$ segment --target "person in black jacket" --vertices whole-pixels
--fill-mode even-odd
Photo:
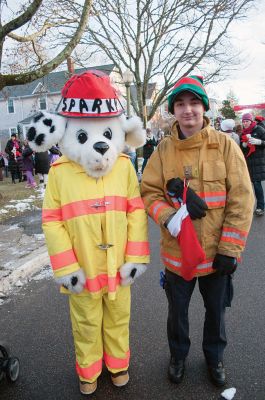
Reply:
[[[142,170],[141,172],[143,173],[145,167],[154,150],[157,145],[157,143],[154,137],[151,132],[151,129],[147,128],[146,131],[146,142],[144,146],[143,147],[143,156],[144,160],[142,166]]]
[[[5,166],[3,155],[3,153],[0,153],[0,181],[3,181],[3,170]]]
[[[251,180],[253,184],[256,198],[257,201],[255,213],[258,217],[264,215],[264,194],[261,182],[265,180],[265,129],[262,124],[258,124],[253,118],[253,114],[247,113],[242,116],[243,131],[241,137],[242,150],[245,156]]]
[[[21,145],[18,139],[17,140],[17,135],[14,133],[8,141],[6,145],[5,150],[6,154],[8,154],[8,169],[10,170],[12,178],[12,183],[16,184],[15,179],[18,178],[20,183],[22,180],[22,165],[21,161],[22,149]]]
[[[50,163],[48,150],[44,152],[37,152],[36,151],[34,160],[35,166],[35,173],[38,174],[40,187],[42,187],[46,188],[46,186],[48,178],[48,174],[50,167]]]

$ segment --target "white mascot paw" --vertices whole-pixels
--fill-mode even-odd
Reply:
[[[55,278],[56,283],[57,283],[72,292],[77,294],[82,292],[83,291],[86,280],[85,274],[82,268],[80,268],[80,269],[70,274],[63,276],[64,277]]]
[[[136,277],[137,278],[141,275],[146,271],[146,264],[129,263],[129,262],[123,265],[120,269],[121,283],[122,286],[127,286],[131,285],[134,281]]]

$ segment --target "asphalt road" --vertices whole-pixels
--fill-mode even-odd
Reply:
[[[221,389],[216,388],[209,382],[201,348],[204,309],[197,287],[192,298],[190,310],[190,328],[192,344],[186,366],[186,374],[182,384],[177,386],[167,380],[167,368],[169,356],[166,334],[167,303],[164,291],[159,287],[159,272],[161,268],[159,257],[159,230],[151,221],[150,226],[150,235],[152,255],[152,262],[146,274],[139,279],[132,288],[131,350],[130,383],[124,388],[116,388],[112,386],[108,373],[105,369],[100,377],[97,392],[90,398],[114,400],[124,399],[131,400],[145,399],[166,400],[203,400],[220,399]],[[31,282],[17,294],[12,296],[10,301],[0,306],[0,339],[10,345],[13,355],[20,357],[21,367],[21,374],[17,384],[11,385],[4,380],[0,383],[0,400],[75,400],[85,398],[79,393],[77,376],[75,375],[73,346],[69,318],[67,297],[59,294],[53,280],[44,279],[38,282]],[[235,293],[232,308],[227,310],[227,334],[229,343],[226,350],[225,363],[228,376],[227,388],[235,387],[237,391],[234,400],[265,400],[265,311],[264,285],[265,281],[265,217],[254,218],[246,252],[243,256],[243,261],[235,275],[234,281]]]

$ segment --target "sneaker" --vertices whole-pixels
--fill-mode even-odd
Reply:
[[[127,369],[126,371],[122,371],[114,374],[111,374],[112,383],[116,386],[119,387],[125,386],[128,382],[129,380],[129,375]]]
[[[95,392],[97,388],[97,380],[93,382],[92,383],[80,381],[79,384],[80,392],[85,395],[87,395],[91,394]]]
[[[264,215],[264,210],[258,208],[255,210],[255,214],[258,216],[260,216]]]

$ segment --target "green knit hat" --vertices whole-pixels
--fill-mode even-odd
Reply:
[[[168,97],[168,111],[173,114],[174,114],[174,103],[176,98],[181,92],[188,91],[194,93],[202,102],[206,111],[210,110],[209,109],[209,99],[203,86],[203,78],[200,76],[188,76],[182,78],[177,81]]]

